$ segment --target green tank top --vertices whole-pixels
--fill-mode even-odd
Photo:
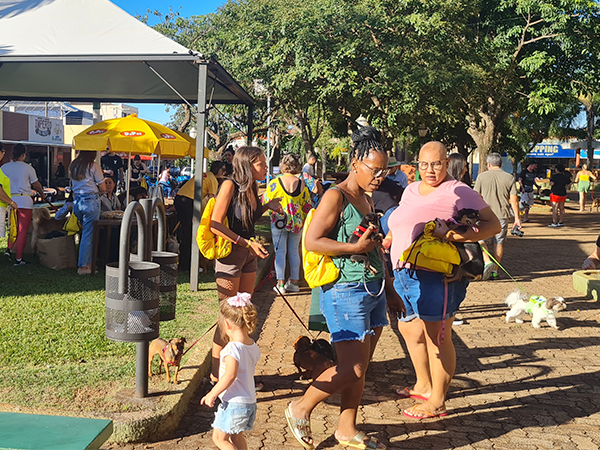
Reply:
[[[332,257],[333,262],[340,269],[340,276],[336,283],[363,282],[363,277],[366,282],[382,279],[384,269],[377,247],[369,253],[370,264],[378,271],[374,276],[360,263],[351,261],[348,255],[344,257]],[[353,204],[348,201],[343,191],[340,189],[344,198],[344,208],[342,216],[332,234],[331,238],[341,242],[347,242],[355,229],[359,226],[364,216],[356,208]],[[339,189],[335,187],[330,189]]]

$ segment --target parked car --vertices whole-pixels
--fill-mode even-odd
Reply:
[[[193,175],[192,171],[192,167],[188,166],[181,169],[180,177],[181,176],[192,178],[190,177]]]

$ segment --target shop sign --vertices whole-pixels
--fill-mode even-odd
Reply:
[[[49,144],[56,143],[60,144],[64,143],[64,126],[61,119],[57,119],[30,115],[28,118],[28,141],[33,142],[47,143]]]
[[[575,158],[575,149],[563,149],[561,145],[557,144],[546,144],[542,143],[536,145],[531,152],[527,153],[527,157],[534,158]]]
[[[581,148],[580,153],[581,158],[588,158],[588,153],[587,149],[582,149]],[[594,149],[594,159],[596,160],[600,159],[600,149]]]

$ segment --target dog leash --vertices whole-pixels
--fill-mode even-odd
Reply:
[[[508,275],[526,295],[529,295],[525,289],[519,284],[503,266],[495,259],[487,249],[482,246],[481,245],[482,250],[490,257],[492,261]]]
[[[189,346],[187,350],[186,349],[182,355],[182,357],[190,350],[205,336],[214,328],[217,326],[218,322],[217,320],[208,330],[206,330],[204,334],[192,344]]]

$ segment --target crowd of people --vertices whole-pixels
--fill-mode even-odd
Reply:
[[[270,208],[271,235],[275,252],[276,293],[298,292],[300,231],[309,209],[316,208],[303,243],[307,251],[329,256],[339,271],[337,281],[320,286],[320,307],[336,350],[337,364],[320,374],[301,397],[292,401],[285,410],[288,427],[299,444],[308,449],[315,448],[311,426],[311,414],[316,406],[334,394],[341,393],[341,409],[335,437],[340,444],[358,448],[386,448],[377,439],[358,430],[356,424],[367,369],[383,328],[392,320],[397,322],[415,371],[415,383],[397,390],[397,396],[422,400],[402,413],[412,420],[446,416],[446,396],[457,363],[451,334],[455,316],[466,295],[469,282],[466,278],[448,280],[447,275],[403,260],[402,253],[424,233],[425,224],[441,219],[443,223],[452,222],[458,211],[475,210],[478,217],[477,230],[436,226],[432,236],[443,242],[461,243],[478,242],[485,248],[482,279],[497,279],[508,231],[519,232],[535,199],[534,187],[549,182],[554,225],[563,222],[565,196],[571,179],[560,165],[548,179],[539,176],[536,163],[528,164],[516,179],[503,170],[501,154],[491,153],[487,159],[487,171],[480,174],[472,188],[466,159],[460,154],[449,154],[441,142],[429,142],[421,148],[418,158],[419,182],[409,184],[397,161],[385,153],[379,132],[371,127],[362,127],[353,134],[347,178],[325,189],[317,174],[317,156],[310,154],[303,168],[296,154],[283,156],[280,163],[281,175],[267,184],[261,201],[257,194],[257,181],[264,178],[266,167],[262,150],[244,146],[232,157],[232,178],[226,178],[216,194],[216,205],[212,217],[212,231],[232,243],[231,255],[216,261],[215,273],[222,310],[230,310],[232,306],[255,309],[251,302],[257,258],[266,258],[266,249],[254,239],[254,225],[263,212]],[[243,448],[243,432],[252,429],[256,411],[255,391],[263,385],[248,376],[256,366],[255,358],[229,350],[227,342],[245,343],[245,350],[256,345],[250,337],[251,322],[232,324],[231,314],[222,312],[213,345],[212,390],[201,402],[213,406],[216,396],[223,397],[213,425],[215,444],[220,448]],[[389,253],[370,237],[376,230],[371,226],[363,228],[359,238],[350,243],[350,237],[360,229],[364,216],[379,212],[381,228],[389,244]],[[348,255],[367,255],[372,272]],[[588,266],[600,265],[600,250],[588,258]],[[247,302],[238,300],[240,292],[248,294]],[[229,219],[229,228],[222,225],[225,217]]]

